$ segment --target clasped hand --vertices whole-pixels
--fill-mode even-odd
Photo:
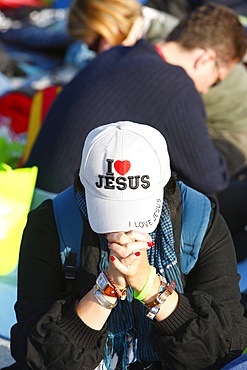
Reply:
[[[153,246],[152,240],[149,234],[141,233],[137,231],[131,231],[127,232],[120,232],[110,233],[106,235],[108,242],[108,246],[110,250],[110,257],[108,270],[110,275],[121,290],[127,285],[138,291],[141,291],[147,280],[150,272],[150,266],[147,255],[147,250]]]

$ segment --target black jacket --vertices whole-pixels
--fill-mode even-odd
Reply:
[[[80,320],[76,313],[75,308],[82,291],[91,289],[98,274],[99,252],[99,237],[87,226],[82,239],[82,267],[79,272],[72,294],[64,296],[65,284],[59,252],[59,241],[52,206],[52,201],[48,200],[35,210],[30,212],[27,225],[24,231],[20,254],[18,278],[18,298],[15,308],[18,322],[13,327],[11,333],[11,348],[13,356],[19,364],[19,369],[76,370],[93,370],[104,356],[103,350],[107,335],[107,324],[99,331],[91,329]],[[240,304],[239,279],[236,268],[235,252],[229,232],[223,219],[219,213],[217,205],[213,201],[210,224],[202,245],[197,263],[188,276],[183,276],[184,294],[180,296],[178,308],[167,319],[160,322],[153,322],[150,339],[154,349],[161,357],[165,357],[174,370],[220,369],[224,364],[242,351],[247,345],[247,318],[243,317],[243,308]],[[179,261],[179,247],[181,223],[181,191],[177,189],[174,201],[176,212],[173,221],[176,253]]]

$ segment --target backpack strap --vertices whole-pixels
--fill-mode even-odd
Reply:
[[[187,275],[195,265],[198,257],[203,240],[207,230],[210,219],[211,209],[212,209],[210,199],[203,194],[187,186],[182,182],[178,181],[182,196],[182,222],[180,246],[180,261],[182,272]]]
[[[211,202],[205,195],[187,186],[183,182],[178,181],[182,196],[182,203],[183,207],[182,214],[182,222],[180,248],[180,260],[182,272],[188,274],[197,261],[202,242],[208,227],[211,211]],[[53,200],[54,213],[60,242],[60,250],[62,262],[64,266],[66,279],[70,280],[75,279],[77,270],[81,262],[80,258],[81,240],[84,229],[83,220],[75,198],[73,185],[61,193],[56,196]]]
[[[84,228],[83,224],[83,220],[78,206],[76,200],[74,192],[74,188],[75,187],[71,186],[64,191],[58,194],[53,200],[53,206],[55,219],[59,237],[60,245],[60,251],[63,267],[64,265],[65,278],[69,280],[74,280],[76,277],[76,273],[81,263],[81,251],[81,240],[83,233]]]

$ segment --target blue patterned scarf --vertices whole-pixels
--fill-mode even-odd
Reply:
[[[145,307],[138,301],[138,307],[137,318],[134,317],[132,301],[133,301],[133,292],[132,288],[128,288],[127,299],[123,301],[119,300],[118,305],[112,311],[108,321],[108,340],[105,349],[105,357],[104,361],[107,369],[110,370],[111,361],[115,352],[121,360],[121,369],[128,369],[128,357],[127,355],[130,342],[133,346],[135,359],[139,360],[154,361],[158,361],[159,358],[152,348],[148,340],[151,327],[151,320],[145,316]],[[160,220],[158,226],[155,231],[150,234],[155,244],[155,246],[147,251],[149,263],[156,268],[159,273],[166,278],[168,282],[175,280],[177,284],[176,290],[182,294],[183,290],[180,271],[178,267],[176,253],[175,255],[173,229],[168,206],[166,198],[164,199],[162,209]],[[108,267],[109,253],[108,244],[105,236],[99,234],[101,251],[100,270],[102,271]],[[77,189],[76,194],[77,203],[84,217],[88,219],[85,196],[83,191]],[[135,345],[137,338],[137,348]]]

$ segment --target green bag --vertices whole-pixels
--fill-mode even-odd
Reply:
[[[0,163],[0,276],[5,275],[11,272],[15,269],[18,262],[20,245],[23,231],[26,224],[28,211],[29,212],[35,186],[37,177],[38,167],[13,169],[5,163]]]

